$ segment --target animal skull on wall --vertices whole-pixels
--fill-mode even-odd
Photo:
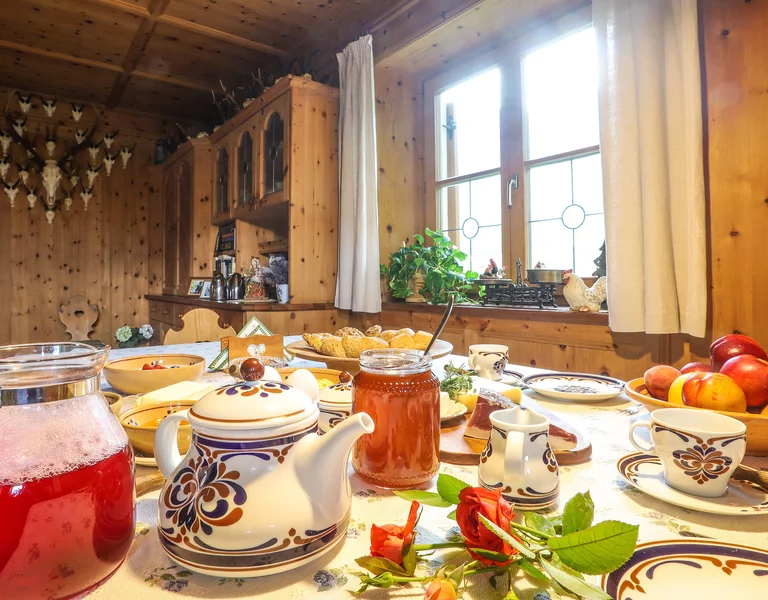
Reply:
[[[19,136],[23,136],[26,129],[26,124],[27,118],[25,117],[22,119],[14,119],[12,126],[15,131]]]
[[[135,146],[129,150],[126,146],[123,146],[120,152],[120,156],[122,160],[122,164],[124,169],[126,170],[129,159],[131,158],[133,149],[137,146],[133,145]]]
[[[54,209],[49,209],[45,211],[45,216],[47,221],[49,225],[52,225],[55,216],[55,212]]]
[[[19,92],[17,90],[17,94],[20,108],[23,113],[28,113],[31,107],[32,94],[26,95],[28,96],[24,96]]]
[[[27,185],[30,172],[26,164],[20,165],[22,164],[17,164],[18,174],[22,181],[25,187]]]
[[[116,135],[120,132],[117,129],[116,131],[110,134],[105,134],[102,141],[104,144],[105,148],[110,149],[112,144],[115,140]]]
[[[83,142],[85,138],[86,130],[84,129],[77,129],[74,135],[75,141],[79,144]]]
[[[10,184],[6,182],[3,183],[5,192],[9,199],[11,207],[15,207],[15,200],[17,193],[18,195],[20,179],[18,179],[14,184]]]
[[[111,171],[117,159],[119,154],[117,152],[113,157],[107,152],[105,150],[105,157],[102,162],[106,173],[108,177],[111,176]]]
[[[71,115],[73,119],[78,123],[82,117],[84,105],[77,105],[72,103]]]
[[[57,100],[55,97],[53,100],[49,100],[43,99],[42,101],[44,110],[46,114],[49,118],[52,118],[56,110],[57,104],[56,106]]]
[[[84,205],[84,209],[87,210],[89,201],[91,200],[93,196],[92,192],[93,188],[92,187],[86,188],[80,184],[83,190],[80,194],[80,196],[83,201]]]
[[[103,161],[100,166],[94,168],[93,165],[89,164],[87,169],[86,174],[88,181],[89,188],[92,188],[95,180],[98,175],[98,172],[104,164]]]
[[[36,186],[31,189],[27,188],[27,192],[28,192],[26,197],[30,208],[34,208],[37,199],[36,190]]]
[[[98,142],[92,142],[88,147],[88,151],[90,158],[90,162],[95,162],[98,157],[99,152],[99,148],[102,142],[100,141]]]
[[[0,145],[2,148],[2,152],[3,156],[7,156],[10,148],[10,145],[12,141],[12,137],[3,129],[0,133]]]
[[[46,140],[45,144],[47,152],[49,157],[52,157],[55,151],[56,147],[55,129],[53,133],[49,133],[48,127],[46,127]]]
[[[0,158],[0,177],[4,180],[7,174],[10,167],[10,160],[8,156],[3,156],[5,157]]]

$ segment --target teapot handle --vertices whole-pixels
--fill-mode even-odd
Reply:
[[[505,448],[503,474],[503,482],[507,485],[518,485],[522,484],[524,477],[524,457],[523,453],[526,434],[520,431],[511,430],[507,432],[507,438]]]
[[[169,415],[163,419],[156,432],[154,445],[156,461],[159,469],[165,478],[169,479],[182,460],[182,457],[178,449],[177,436],[178,429],[181,421],[188,419],[188,410],[184,410]]]

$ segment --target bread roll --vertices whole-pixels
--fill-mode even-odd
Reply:
[[[329,336],[324,337],[321,344],[320,353],[326,356],[341,358],[346,358],[347,356],[342,344],[342,338],[338,336]]]
[[[373,326],[368,328],[365,332],[365,336],[370,337],[380,337],[381,333],[382,333],[382,329],[380,325],[375,325]]]

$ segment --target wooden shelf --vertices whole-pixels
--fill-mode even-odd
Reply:
[[[262,242],[258,244],[261,255],[282,252],[288,253],[289,249],[289,245],[288,240],[282,239],[272,240],[274,241]]]
[[[255,303],[241,302],[235,303],[224,301],[217,301],[202,299],[196,296],[178,296],[163,294],[165,295],[147,295],[146,298],[151,301],[170,302],[177,304],[208,308],[215,310],[222,310],[246,312],[256,312],[260,311],[269,312],[279,312],[298,311],[321,310],[334,309],[333,303],[306,303],[302,304],[292,303],[287,304],[271,303]]]

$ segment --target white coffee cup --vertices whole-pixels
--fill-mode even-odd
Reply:
[[[652,411],[650,422],[636,422],[630,427],[629,436],[631,444],[640,451],[658,456],[662,464],[666,483],[672,487],[692,495],[707,497],[717,497],[725,493],[729,479],[744,457],[746,448],[746,426],[738,420],[703,409],[668,408]],[[634,430],[642,426],[649,430],[652,443],[650,447],[643,447],[634,436]]]
[[[469,355],[468,360],[470,369],[475,370],[480,377],[497,381],[501,380],[504,369],[508,362],[508,354],[509,350],[507,346],[494,344],[478,344],[469,346]]]

